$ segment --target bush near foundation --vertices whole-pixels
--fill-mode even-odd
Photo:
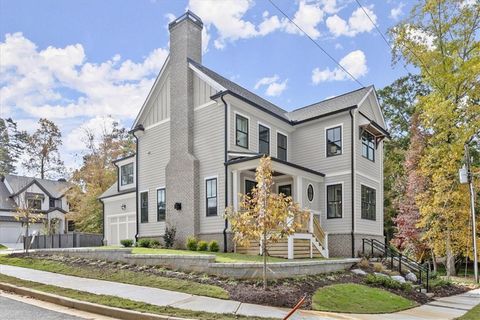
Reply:
[[[219,246],[217,241],[214,240],[210,241],[210,242],[208,246],[210,252],[218,252],[219,250]]]
[[[188,250],[193,251],[197,251],[198,241],[195,237],[188,237],[186,241],[186,246]]]
[[[197,249],[199,251],[207,251],[208,249],[208,243],[205,241],[202,240],[198,242]]]

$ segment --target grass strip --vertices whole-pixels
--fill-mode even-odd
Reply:
[[[229,295],[227,291],[220,287],[214,285],[198,283],[198,282],[181,279],[172,278],[126,270],[110,269],[101,268],[97,265],[87,266],[71,266],[58,261],[53,261],[44,259],[28,258],[17,258],[5,256],[0,256],[0,264],[15,266],[79,277],[102,280],[124,283],[163,289],[203,296],[224,299],[229,299]]]
[[[476,320],[480,319],[480,304],[477,305],[462,316],[456,319],[461,320]]]

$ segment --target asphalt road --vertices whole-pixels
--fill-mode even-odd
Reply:
[[[5,320],[34,320],[38,319],[47,320],[80,320],[85,318],[81,318],[57,312],[42,308],[29,304],[18,301],[2,296],[0,296],[0,319]]]

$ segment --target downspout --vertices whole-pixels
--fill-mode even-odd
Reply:
[[[227,129],[228,123],[228,105],[224,99],[224,98],[223,94],[220,98],[224,104],[224,111],[225,115],[224,120],[224,152],[225,174],[225,200],[224,198],[225,205],[225,209],[227,208],[228,204],[228,163],[227,165],[228,157],[227,149],[228,147],[228,127]],[[227,235],[228,223],[228,219],[229,218],[225,217],[225,223],[223,232],[224,244],[224,252],[227,252]]]
[[[105,229],[106,231],[105,224],[106,226],[105,217],[105,204],[102,199],[99,199],[99,201],[100,201],[102,205],[103,219],[103,240],[102,242],[105,247],[105,240],[106,242],[105,236],[106,238]],[[68,224],[67,227],[68,229]],[[118,181],[118,178],[117,179]]]
[[[136,199],[136,228],[135,239],[136,243],[138,241],[139,231],[139,219],[138,215],[139,211],[139,194],[138,190],[139,180],[138,178],[139,174],[139,140],[135,133],[138,131],[144,131],[144,128],[142,124],[138,125],[132,130],[130,132],[134,137],[136,141],[136,145],[135,162],[136,163],[135,168],[135,181],[136,189],[135,187]]]
[[[351,119],[351,150],[351,186],[352,190],[351,197],[351,224],[352,228],[351,233],[351,254],[353,259],[355,256],[355,232],[354,234],[355,226],[355,215],[354,217],[355,209],[355,181],[354,177],[355,177],[354,163],[355,147],[354,149],[355,144],[354,131],[355,130],[354,125],[354,117],[352,111],[354,110],[350,108],[349,112]]]

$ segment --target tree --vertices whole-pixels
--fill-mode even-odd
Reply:
[[[61,133],[58,127],[52,121],[42,118],[38,122],[40,127],[32,134],[27,136],[25,150],[27,158],[23,162],[24,167],[31,172],[42,179],[60,174],[64,172],[64,166],[63,162],[60,158],[59,148],[62,144]]]
[[[255,174],[256,186],[249,194],[241,194],[240,210],[236,211],[232,208],[227,208],[226,215],[230,221],[231,229],[234,235],[234,241],[238,244],[245,246],[249,246],[251,241],[260,241],[263,258],[263,288],[267,289],[267,258],[269,245],[275,243],[288,236],[294,233],[299,226],[297,221],[305,219],[308,213],[300,208],[299,204],[294,202],[292,197],[288,197],[282,194],[276,194],[271,191],[273,186],[273,179],[271,162],[271,158],[263,156],[260,161]]]
[[[34,200],[41,200],[37,196],[33,199],[27,199],[24,197],[18,197],[18,204],[16,208],[16,212],[14,218],[18,221],[22,222],[26,229],[25,236],[27,240],[30,235],[29,231],[31,225],[39,222],[46,218],[45,216],[37,211],[34,206]],[[30,243],[27,243],[25,247],[26,252],[27,254],[30,247]]]
[[[447,277],[455,274],[455,258],[460,255],[471,255],[468,249],[471,242],[469,226],[469,206],[466,186],[459,184],[457,174],[462,161],[464,144],[473,138],[478,140],[480,133],[480,44],[478,36],[480,21],[480,3],[457,0],[427,0],[413,8],[409,18],[393,28],[391,32],[394,42],[394,53],[396,58],[402,57],[421,71],[422,81],[431,88],[431,93],[419,99],[418,108],[422,126],[429,135],[426,141],[425,150],[420,161],[420,169],[427,182],[426,189],[417,196],[416,201],[420,211],[419,227],[424,229],[423,238],[431,242],[435,254],[446,256]]]
[[[10,118],[6,119],[0,118],[0,175],[13,174],[17,171],[16,170],[15,165],[22,152],[23,147],[26,137],[26,131],[19,131],[17,128],[17,124]]]
[[[135,144],[125,128],[120,128],[118,122],[104,121],[100,135],[96,135],[92,130],[85,129],[85,136],[84,140],[87,151],[83,156],[83,164],[79,169],[75,170],[70,181],[75,186],[67,192],[67,198],[70,205],[70,212],[74,219],[76,228],[81,231],[98,233],[102,231],[103,221],[103,210],[101,204],[97,198],[112,185],[117,180],[117,171],[112,161],[116,159],[133,153],[135,149]]]

